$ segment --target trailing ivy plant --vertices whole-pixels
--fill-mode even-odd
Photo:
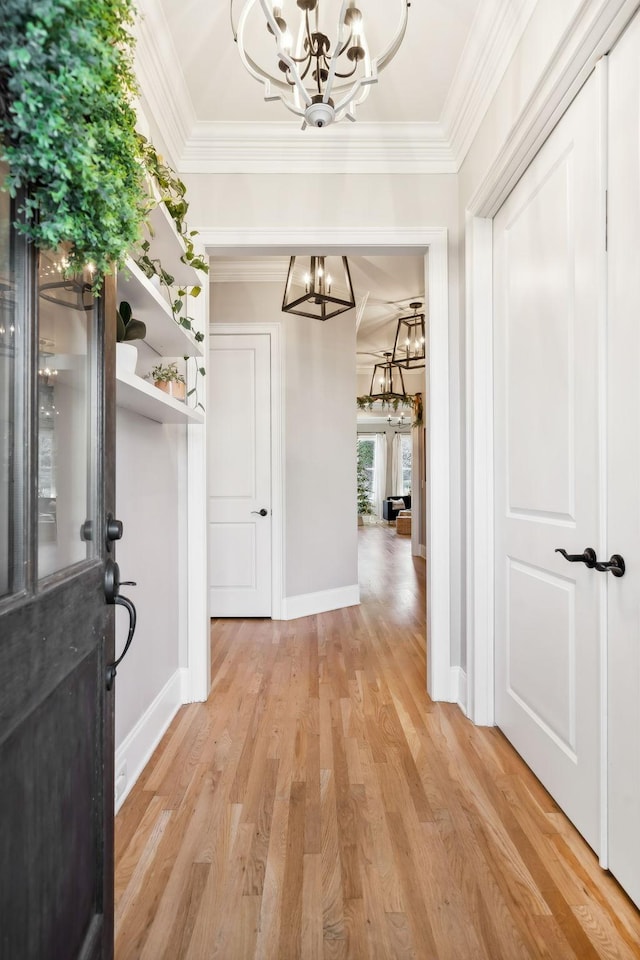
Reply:
[[[198,235],[198,231],[188,229],[186,219],[189,205],[186,199],[186,186],[171,167],[162,158],[157,152],[153,144],[142,135],[138,133],[138,146],[140,157],[144,167],[155,183],[158,190],[160,202],[164,204],[174,223],[176,230],[184,242],[185,250],[180,260],[207,274],[209,269],[207,262],[195,252],[193,238]]]
[[[151,245],[149,241],[143,241],[140,245],[140,251],[136,257],[136,262],[148,279],[158,276],[161,286],[165,289],[175,322],[186,330],[192,332],[196,341],[201,343],[204,339],[204,334],[194,329],[194,320],[184,311],[188,296],[197,297],[201,292],[201,287],[197,285],[190,287],[179,287],[174,293],[175,278],[163,266],[160,260],[150,256]]]
[[[69,270],[79,270],[89,261],[95,265],[98,282],[114,263],[121,264],[129,248],[137,242],[149,205],[140,158],[140,146],[132,100],[137,90],[133,70],[133,0],[3,0],[0,39],[0,158],[8,162],[10,171],[4,185],[14,196],[21,187],[30,191],[19,212],[19,230],[39,247],[57,249],[64,241],[71,244],[68,260]]]

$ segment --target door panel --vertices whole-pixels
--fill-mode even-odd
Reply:
[[[256,616],[267,617],[271,615],[271,436],[270,339],[268,335],[213,335],[211,350],[212,372],[209,397],[210,408],[214,413],[210,423],[208,440],[209,480],[209,592],[211,616]]]
[[[609,246],[608,455],[608,558],[611,553],[621,553],[627,566],[623,579],[607,576],[609,656],[609,868],[639,906],[640,902],[640,457],[640,272],[637,265],[640,246],[640,19],[638,15],[609,55]]]
[[[598,203],[599,148],[596,89],[593,77],[584,87],[496,217],[494,224],[496,519],[496,718],[499,726],[595,849],[599,841],[599,592],[594,586],[594,572],[582,564],[568,564],[555,550],[560,547],[579,554],[588,545],[596,548],[599,528],[598,361],[597,267],[599,254]]]
[[[113,611],[104,601],[105,514],[113,506],[114,426],[113,356],[115,340],[115,302],[113,282],[107,283],[99,301],[76,296],[91,279],[88,273],[77,283],[45,278],[34,256],[10,229],[9,243],[0,248],[5,295],[15,304],[15,346],[4,356],[20,357],[21,369],[10,390],[0,391],[0,417],[6,437],[0,449],[0,476],[4,476],[10,504],[1,531],[0,549],[8,561],[0,596],[0,777],[0,957],[24,960],[111,960],[113,953],[113,695],[105,691],[106,666],[113,658]],[[17,473],[7,452],[14,450],[24,451]],[[16,216],[4,202],[4,230]]]

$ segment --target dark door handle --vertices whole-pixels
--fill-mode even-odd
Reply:
[[[137,617],[136,608],[132,601],[128,598],[119,594],[120,585],[137,585],[132,581],[121,582],[118,564],[110,558],[106,562],[104,580],[105,599],[108,604],[123,606],[129,613],[129,628],[127,638],[121,655],[113,662],[107,665],[106,672],[106,687],[108,691],[112,689],[116,676],[117,668],[127,654],[135,632]]]
[[[570,555],[562,548],[556,548],[555,552],[560,553],[568,562],[583,562],[589,568],[593,568],[597,566],[597,556],[595,550],[590,547],[584,549],[583,554],[576,554]]]
[[[263,517],[268,515],[268,510],[264,508],[262,508],[258,511],[254,510],[250,512],[253,514],[258,514]]]
[[[610,572],[617,578],[624,576],[626,567],[623,557],[617,554],[613,554],[608,562],[596,562],[595,569],[601,572]]]

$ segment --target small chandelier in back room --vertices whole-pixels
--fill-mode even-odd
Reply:
[[[389,351],[384,353],[385,361],[377,363],[374,367],[369,395],[372,399],[407,401],[407,396],[402,371],[397,365],[392,362],[392,353]]]
[[[291,256],[282,306],[282,311],[325,321],[355,307],[355,300],[347,258],[338,256]]]
[[[355,121],[355,107],[368,96],[371,85],[377,82],[379,73],[393,58],[401,45],[406,29],[410,0],[381,0],[376,4],[360,0],[365,11],[361,11],[355,0],[295,0],[255,0],[241,0],[235,4],[242,7],[237,23],[234,14],[234,0],[229,0],[232,30],[244,66],[253,77],[264,85],[265,101],[280,100],[288,110],[303,118],[303,126],[323,127],[345,118]],[[375,37],[381,45],[386,34],[387,45],[372,56],[367,37]]]
[[[414,312],[412,316],[400,317],[397,322],[396,334],[393,351],[392,362],[406,369],[417,369],[424,368],[426,364],[425,314],[416,312],[422,307],[422,302],[415,301],[408,304]]]

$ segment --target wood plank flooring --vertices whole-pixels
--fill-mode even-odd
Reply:
[[[361,606],[294,621],[220,620],[211,623],[213,688],[208,703],[183,707],[118,816],[116,827],[116,960],[410,960],[630,960],[640,957],[640,916],[498,730],[474,728],[455,705],[431,703],[425,692],[424,562],[410,557],[410,543],[391,527],[366,526],[360,530]]]

